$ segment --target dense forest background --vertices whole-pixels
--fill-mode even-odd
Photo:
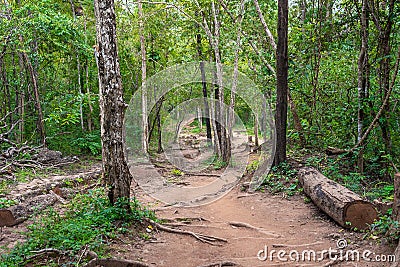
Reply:
[[[330,174],[340,174],[344,183],[374,184],[383,181],[389,184],[400,163],[400,129],[399,82],[395,80],[397,75],[396,62],[400,40],[400,4],[396,1],[299,0],[289,1],[289,86],[288,149],[290,158],[308,156],[307,161],[317,166],[328,159]],[[0,12],[0,119],[0,142],[3,152],[12,147],[21,147],[25,144],[40,145],[69,154],[101,155],[96,47],[95,19],[92,0],[69,0],[11,1],[3,0]],[[277,1],[207,1],[171,1],[165,2],[141,1],[143,14],[139,15],[137,1],[120,1],[116,2],[119,55],[126,103],[142,83],[144,58],[147,63],[145,68],[147,77],[175,64],[196,61],[215,61],[215,55],[204,25],[209,25],[213,33],[216,25],[213,15],[213,4],[218,12],[220,31],[218,46],[222,64],[233,66],[238,52],[238,69],[254,81],[267,98],[273,111],[276,97],[275,56],[277,29]],[[188,91],[170,95],[163,99],[165,108],[161,112],[161,121],[169,108],[188,98]],[[252,129],[254,120],[246,105],[239,100],[235,108],[248,128]],[[191,97],[202,96],[200,89],[190,91]],[[340,156],[326,159],[325,151]],[[157,142],[150,142],[150,150],[157,150]],[[156,138],[158,132],[154,131],[152,138]]]

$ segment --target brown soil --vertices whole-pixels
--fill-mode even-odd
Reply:
[[[120,258],[142,261],[150,266],[181,267],[222,266],[232,266],[228,263],[234,263],[238,266],[250,267],[267,266],[378,266],[389,266],[391,263],[377,262],[367,262],[362,257],[362,253],[367,250],[371,251],[371,258],[377,255],[388,255],[393,253],[394,248],[371,239],[363,239],[364,234],[345,230],[325,215],[312,203],[305,204],[304,195],[298,195],[288,198],[284,195],[275,195],[260,192],[251,194],[242,191],[245,178],[242,178],[241,182],[225,196],[209,204],[193,207],[182,207],[166,206],[145,194],[139,188],[135,189],[136,195],[144,204],[155,210],[158,218],[166,219],[168,227],[224,238],[227,242],[217,242],[213,245],[202,242],[191,236],[154,230],[150,235],[150,240],[142,241],[134,246],[129,239],[112,246],[112,253]],[[212,177],[185,175],[174,182],[184,184],[201,184],[208,183]],[[360,254],[360,261],[335,261],[335,256],[339,258],[341,251],[345,256],[347,251],[351,252],[357,250]],[[164,175],[169,175],[172,168],[164,159],[158,158],[159,166],[157,170]],[[316,260],[308,260],[307,253],[304,261],[302,261],[302,251],[311,250],[316,252]],[[257,258],[258,253],[266,248],[269,254],[265,261]],[[137,166],[135,176],[146,176],[146,168]],[[348,245],[342,250],[337,249],[337,242],[342,239],[346,240]],[[301,260],[291,261],[288,255],[291,251],[294,258],[298,252]],[[278,250],[284,250],[286,254],[281,261],[277,255]],[[322,251],[331,249],[338,251],[329,258],[328,253]],[[219,173],[209,168],[208,173]],[[193,149],[187,141],[188,151]],[[186,140],[196,139],[186,135]],[[252,153],[250,161],[257,157]],[[266,256],[262,252],[260,256]],[[196,155],[195,151],[190,154]],[[269,257],[272,252],[273,258]]]
[[[305,203],[303,195],[298,195],[288,198],[283,195],[275,195],[260,192],[251,194],[242,191],[243,181],[223,197],[209,204],[193,207],[183,207],[165,206],[144,193],[138,188],[134,189],[137,198],[146,205],[155,210],[157,217],[168,222],[164,226],[224,238],[228,242],[217,242],[210,244],[199,241],[192,236],[166,232],[151,228],[146,228],[150,233],[143,230],[142,236],[147,238],[139,240],[135,237],[127,235],[115,240],[110,246],[110,253],[116,258],[140,261],[151,266],[181,267],[220,266],[230,266],[234,263],[238,266],[250,267],[267,266],[380,266],[390,266],[388,262],[368,262],[362,259],[363,252],[367,250],[371,251],[371,257],[378,255],[388,255],[393,253],[394,248],[390,246],[371,239],[363,239],[364,234],[345,230],[322,213],[311,203]],[[1,228],[0,247],[4,248],[3,252],[12,248],[18,242],[25,238],[18,232],[25,231],[28,221],[18,226]],[[326,252],[322,254],[323,250],[337,250],[337,241],[342,239],[346,240],[348,246],[342,250],[344,256],[347,252],[357,250],[360,254],[360,261],[331,261]],[[180,178],[184,182],[195,184],[207,183],[213,177],[188,175]],[[160,160],[157,168],[159,172],[169,176],[172,167]],[[316,260],[302,260],[301,256],[304,250],[312,250],[316,252]],[[135,167],[139,172],[134,175],[144,175],[148,174],[145,166]],[[258,253],[263,258],[266,247],[268,251],[268,258],[263,261],[257,258]],[[278,250],[283,250],[286,254],[281,256],[288,261],[278,259]],[[293,258],[299,253],[300,261],[290,261],[289,252]],[[218,174],[218,171],[210,170],[210,173]],[[331,256],[340,257],[340,253]]]
[[[267,246],[269,253],[273,250],[283,250],[288,253],[292,250],[297,250],[300,254],[305,250],[315,250],[319,258],[322,250],[337,249],[337,240],[344,239],[348,242],[348,246],[342,251],[351,250],[358,250],[361,254],[367,249],[377,254],[392,254],[394,249],[388,245],[383,245],[371,240],[363,240],[363,234],[345,230],[337,225],[318,210],[312,203],[305,204],[302,196],[294,196],[289,199],[266,193],[247,194],[240,191],[240,185],[233,190],[222,198],[210,204],[197,207],[185,208],[168,207],[158,209],[157,216],[172,221],[181,229],[224,238],[228,241],[212,245],[203,243],[190,236],[169,233],[162,231],[153,233],[151,240],[141,242],[140,246],[134,246],[128,243],[113,245],[113,250],[118,257],[133,260],[139,260],[152,266],[181,267],[192,267],[205,265],[213,263],[233,262],[240,266],[250,267],[263,266],[323,266],[331,260],[326,258],[321,261],[280,261],[277,257],[277,253],[273,253],[273,260],[260,261],[256,254]],[[389,263],[377,263],[365,262],[361,258],[359,262],[335,262],[337,266],[389,266]],[[154,202],[148,201],[148,197],[140,196],[141,200],[153,206]],[[253,228],[239,226],[252,226]],[[288,254],[284,258],[289,259]]]

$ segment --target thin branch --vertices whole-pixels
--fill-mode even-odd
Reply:
[[[270,65],[263,55],[262,55],[257,47],[250,39],[245,31],[244,32],[242,28],[240,30],[241,35],[247,39],[247,41],[252,48],[253,50],[262,61],[267,68],[271,71],[274,76],[276,77],[276,73],[274,68]],[[229,16],[233,22],[237,22],[235,18],[228,8],[226,4],[223,0],[218,0],[225,11]]]
[[[263,15],[258,2],[257,0],[253,0],[255,6],[260,20],[262,24],[267,36],[269,40],[269,42],[273,49],[276,51],[277,47],[273,36],[266,23]]]
[[[392,91],[394,87],[399,67],[400,55],[400,45],[398,48],[398,52],[396,61],[393,74],[391,83],[388,92],[387,92],[384,100],[378,112],[373,120],[367,129],[362,137],[358,142],[353,148],[349,150],[349,153],[352,153],[359,147],[363,144],[371,131],[375,126],[379,119],[383,113],[385,108],[389,101],[391,94]]]

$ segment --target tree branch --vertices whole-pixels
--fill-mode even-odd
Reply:
[[[349,150],[349,153],[352,153],[359,147],[363,144],[371,131],[375,126],[379,119],[383,113],[386,106],[387,105],[394,87],[399,67],[400,55],[400,47],[399,45],[398,50],[397,57],[395,65],[391,83],[388,92],[387,92],[384,100],[378,112],[373,120],[367,129],[362,137],[358,142],[353,148]]]

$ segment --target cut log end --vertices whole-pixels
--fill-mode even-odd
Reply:
[[[6,209],[2,209],[1,211],[0,209],[0,227],[7,226],[13,226],[17,224],[17,222],[11,211]]]
[[[378,214],[373,204],[364,200],[358,195],[350,190],[326,177],[316,169],[308,167],[303,167],[298,174],[300,183],[303,187],[304,191],[313,201],[316,206],[317,206],[339,224],[345,228],[352,228],[365,229],[378,218]]]
[[[353,228],[364,229],[368,228],[374,221],[379,216],[373,204],[365,201],[354,201],[345,207],[344,216],[343,220],[349,228]]]

